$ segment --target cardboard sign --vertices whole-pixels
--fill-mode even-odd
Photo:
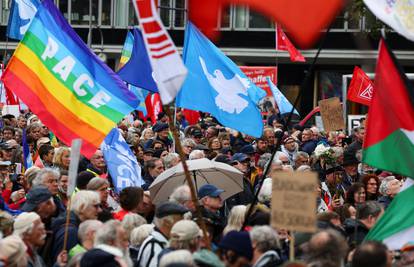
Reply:
[[[272,96],[272,93],[270,88],[267,82],[266,78],[269,77],[273,84],[277,84],[277,67],[273,67],[247,66],[241,66],[240,68],[247,77],[256,85],[262,89],[265,90],[268,96]]]
[[[282,228],[295,231],[306,232],[315,232],[317,228],[316,223],[316,200],[317,194],[316,190],[317,182],[317,174],[312,172],[277,172],[272,175],[273,182],[272,187],[272,199],[271,208],[272,206],[271,221],[272,227],[277,228]]]
[[[345,129],[345,124],[343,116],[343,112],[342,108],[341,103],[338,97],[334,97],[328,99],[320,100],[318,103],[320,108],[320,112],[322,117],[323,124],[325,131],[329,132],[330,131],[334,131],[338,130]]]

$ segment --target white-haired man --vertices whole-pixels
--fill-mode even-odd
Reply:
[[[100,203],[101,203],[99,194],[97,192],[85,190],[81,190],[72,197],[71,203],[71,207],[69,223],[68,230],[67,250],[72,249],[75,245],[79,243],[78,236],[78,229],[81,222],[92,219],[97,219],[98,214],[101,210]],[[65,229],[66,218],[66,214],[63,214],[53,221],[52,226],[52,230],[54,234],[54,240],[52,250],[52,259],[55,260],[58,254],[62,250],[63,246]]]
[[[171,229],[176,222],[183,219],[184,213],[188,212],[188,209],[181,205],[174,203],[170,202],[166,202],[161,204],[156,208],[154,222],[155,226],[154,230],[149,237],[145,239],[140,248],[137,261],[140,267],[154,267],[158,266],[158,257],[161,251],[169,245],[168,239],[170,236]]]
[[[47,188],[53,196],[53,200],[56,206],[57,210],[55,214],[54,213],[54,217],[60,215],[58,214],[64,213],[66,209],[65,208],[61,200],[59,199],[58,194],[59,193],[58,182],[60,175],[59,171],[56,169],[49,168],[45,168],[40,170],[40,171],[36,176],[33,181],[33,186],[43,186]]]
[[[43,224],[39,215],[33,212],[25,212],[17,216],[14,222],[14,230],[13,234],[18,236],[22,239],[25,244],[27,248],[26,253],[28,257],[28,266],[45,266],[44,262],[37,252],[37,249],[43,246],[45,242],[46,234],[45,228]]]
[[[129,257],[128,245],[129,245],[128,237],[126,232],[119,221],[115,220],[109,220],[102,225],[96,232],[94,242],[94,248],[86,252],[83,256],[81,260],[81,265],[86,267],[91,266],[99,266],[96,262],[104,262],[104,260],[115,262],[118,262],[119,266],[124,266],[125,264],[128,266],[132,266],[132,262]]]
[[[178,187],[177,187],[170,196],[169,200],[175,203],[182,205],[190,210],[190,211],[195,212],[196,209],[194,203],[191,198],[191,194],[190,187],[187,185],[182,185]]]
[[[395,178],[395,176],[387,176],[387,177],[383,179],[379,188],[379,192],[383,195],[377,201],[383,205],[385,210],[388,206],[389,206],[394,197],[398,194],[401,188],[402,184],[400,181]]]
[[[69,251],[69,259],[73,257],[78,254],[85,252],[93,248],[94,244],[95,234],[98,229],[102,227],[103,223],[101,221],[95,220],[86,220],[79,225],[78,234],[79,243]]]
[[[253,251],[253,258],[252,262],[254,267],[275,266],[281,265],[282,261],[280,257],[276,251],[280,248],[279,239],[277,232],[269,226],[256,226],[249,232],[252,243]]]

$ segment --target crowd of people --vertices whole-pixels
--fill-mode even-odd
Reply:
[[[119,194],[115,193],[103,153],[98,149],[90,159],[81,157],[77,176],[75,192],[68,198],[68,171],[70,163],[70,149],[60,142],[35,115],[28,113],[19,116],[3,115],[2,120],[0,151],[0,266],[135,266],[139,267],[194,266],[229,267],[306,266],[335,267],[346,266],[359,267],[414,266],[414,243],[407,243],[400,252],[389,251],[383,243],[363,240],[398,193],[405,178],[395,174],[373,168],[361,162],[361,149],[365,133],[364,122],[349,135],[343,132],[324,132],[315,127],[292,125],[283,131],[284,118],[273,109],[264,121],[265,125],[262,137],[255,138],[224,127],[205,113],[196,125],[190,125],[179,109],[175,118],[185,156],[189,160],[204,158],[233,166],[243,174],[243,191],[223,200],[223,189],[211,183],[197,188],[197,203],[193,202],[189,186],[185,184],[173,189],[168,201],[154,205],[149,190],[157,176],[181,162],[170,134],[167,116],[161,112],[156,122],[124,119],[117,127],[129,145],[142,169],[143,187],[126,187]],[[318,172],[319,178],[317,205],[317,233],[300,233],[271,227],[272,175],[278,172]],[[23,138],[28,142],[34,166],[24,169]],[[246,218],[246,213],[253,204],[251,215]]]

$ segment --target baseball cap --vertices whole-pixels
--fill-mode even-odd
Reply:
[[[250,144],[248,145],[246,145],[241,148],[240,152],[248,155],[250,154],[254,154],[255,152],[255,151],[254,147]]]
[[[42,186],[34,186],[28,193],[26,197],[26,201],[24,205],[22,207],[22,211],[29,212],[34,210],[39,204],[48,200],[52,197],[52,195],[48,189],[46,187]]]
[[[241,162],[245,161],[249,159],[250,160],[248,156],[246,154],[242,153],[237,153],[233,155],[232,160],[232,161],[236,161]]]
[[[213,197],[217,197],[221,195],[220,194],[224,192],[224,190],[220,189],[215,186],[211,184],[206,184],[199,188],[198,193],[198,198],[200,199],[207,196]]]
[[[174,224],[172,228],[170,233],[171,239],[182,241],[192,240],[193,239],[197,237],[200,237],[202,234],[200,229],[196,223],[190,220],[181,220]]]

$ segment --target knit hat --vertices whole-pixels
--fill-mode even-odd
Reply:
[[[174,224],[172,228],[170,233],[171,239],[181,241],[188,241],[201,236],[201,231],[200,229],[196,223],[190,220],[181,220]]]
[[[87,251],[82,257],[80,263],[80,267],[93,267],[97,266],[102,267],[116,267],[120,266],[118,262],[115,260],[115,256],[105,251],[100,249],[94,248],[94,249]]]
[[[218,246],[222,249],[234,251],[237,255],[246,257],[247,259],[252,260],[253,256],[253,250],[250,237],[248,232],[231,231],[225,235],[220,242]]]
[[[7,262],[15,264],[20,263],[18,264],[22,264],[18,266],[26,266],[27,262],[26,253],[27,248],[23,241],[17,236],[16,235],[12,235],[0,240],[0,256],[3,258],[7,258]]]

